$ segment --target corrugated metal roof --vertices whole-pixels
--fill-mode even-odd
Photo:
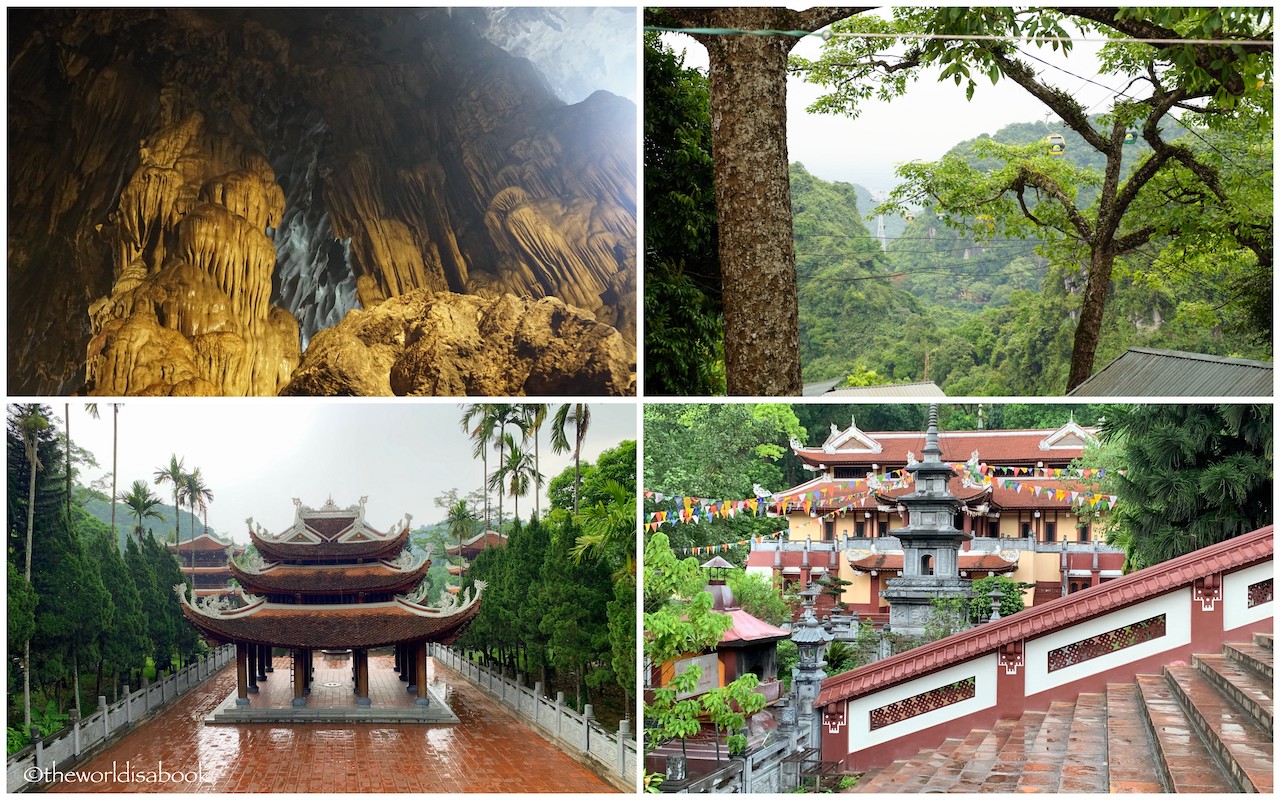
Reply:
[[[858,387],[844,387],[826,392],[826,396],[872,397],[942,397],[946,396],[935,382],[923,382],[891,384]]]
[[[820,396],[830,391],[839,383],[844,379],[838,378],[819,382],[804,384],[802,388],[802,396]]]
[[[1273,396],[1273,363],[1241,359],[1227,358],[1189,352],[1133,347],[1071,391],[1069,396],[1199,396],[1208,397],[1231,396]]]

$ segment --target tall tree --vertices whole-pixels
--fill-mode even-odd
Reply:
[[[180,494],[187,502],[193,515],[190,540],[195,541],[194,517],[198,509],[203,514],[204,526],[207,530],[207,511],[208,505],[214,498],[214,494],[204,481],[200,468],[196,468],[191,472],[184,475]],[[194,547],[190,554],[190,566],[194,567]]]
[[[578,499],[581,480],[580,475],[580,463],[581,447],[591,423],[590,405],[583,403],[562,404],[555,414],[552,431],[552,445],[554,453],[566,452],[570,447],[566,430],[567,426],[572,425],[574,429],[574,443],[573,447],[575,468],[574,499],[573,514],[578,515]]]
[[[1137,570],[1264,526],[1273,520],[1273,412],[1270,405],[1171,405],[1112,406],[1106,410],[1101,436],[1107,445],[1118,449],[1113,460],[1127,469],[1107,471],[1108,490],[1118,495],[1117,507],[1108,516],[1108,541],[1125,548],[1127,567]]]
[[[1270,114],[1271,16],[1269,9],[1182,9],[897,8],[893,22],[859,18],[837,26],[837,32],[929,34],[911,46],[900,60],[890,63],[876,52],[876,40],[856,37],[833,37],[818,63],[796,58],[796,68],[833,90],[814,105],[813,110],[856,114],[858,102],[875,93],[884,98],[901,94],[922,65],[942,66],[942,78],[953,78],[973,96],[976,75],[1013,80],[1105,159],[1104,171],[1097,178],[1074,171],[1042,149],[988,147],[983,154],[1003,162],[1003,168],[986,174],[948,159],[935,165],[908,165],[899,171],[909,182],[894,193],[893,207],[926,203],[968,218],[978,234],[1039,232],[1080,263],[1085,279],[1066,389],[1072,389],[1091,375],[1116,261],[1166,232],[1150,216],[1130,213],[1144,190],[1163,170],[1179,166],[1220,204],[1232,205],[1216,166],[1184,143],[1168,139],[1164,117],[1174,110],[1188,111],[1205,121],[1234,112],[1241,102],[1261,93]],[[1104,69],[1132,78],[1105,115],[1094,118],[1073,93],[1053,85],[1009,39],[1030,35],[1066,36],[1061,15],[1072,14],[1078,24],[1119,37],[1153,40],[1151,44],[1113,44],[1103,49]],[[1126,177],[1121,168],[1126,139],[1135,133],[1153,149]],[[1182,44],[1185,39],[1218,39],[1222,44]],[[1077,194],[1082,185],[1096,183],[1096,193]],[[1162,202],[1181,203],[1181,198],[1164,196]],[[1094,200],[1090,207],[1078,201],[1082,196]]]
[[[16,407],[17,421],[30,471],[28,491],[24,578],[30,585],[35,507],[36,475],[43,467],[38,451],[40,433],[49,428],[48,412],[35,403]],[[30,691],[30,637],[24,643],[23,657],[24,709],[24,731],[29,730],[31,722]]]
[[[171,459],[168,465],[157,468],[154,472],[154,485],[161,485],[165,483],[171,484],[173,489],[173,504],[175,511],[175,533],[174,540],[175,544],[180,543],[180,525],[181,505],[180,497],[186,474],[184,466],[184,459],[179,459],[175,454],[171,454]]]
[[[503,433],[501,445],[505,452],[504,460],[500,468],[494,472],[492,486],[500,489],[504,487],[510,492],[514,506],[514,517],[518,519],[518,505],[519,497],[528,492],[531,486],[537,491],[543,482],[542,475],[536,470],[532,453],[519,445],[511,433]]]
[[[646,9],[645,24],[683,28],[713,28],[753,31],[745,34],[691,33],[708,50],[715,189],[724,316],[724,342],[728,393],[732,395],[800,395],[802,387],[799,353],[798,312],[786,138],[786,90],[787,56],[800,38],[766,31],[814,31],[866,8],[812,8],[801,12],[780,8],[739,7],[702,9],[682,8]]]
[[[446,522],[450,535],[456,537],[459,547],[459,561],[460,569],[465,569],[465,559],[463,555],[463,545],[466,537],[470,535],[476,522],[475,514],[469,508],[466,500],[461,499],[449,507]]]
[[[144,522],[145,518],[163,519],[163,517],[156,509],[162,501],[154,495],[144,480],[134,480],[131,485],[129,491],[119,497],[119,501],[124,503],[132,511],[136,518],[135,533],[140,544],[144,537]]]
[[[526,438],[532,437],[534,445],[534,472],[540,475],[540,452],[539,445],[540,431],[547,418],[548,412],[548,404],[542,403],[520,405],[520,411],[524,422],[522,429],[525,433]],[[540,516],[540,502],[539,498],[541,483],[540,480],[535,487],[535,515]]]
[[[463,431],[467,432],[473,443],[472,455],[482,459],[483,478],[482,485],[485,494],[483,526],[487,530],[490,526],[488,483],[489,485],[488,454],[489,448],[495,434],[493,417],[491,410],[494,404],[471,404],[463,406],[464,412],[460,420]]]

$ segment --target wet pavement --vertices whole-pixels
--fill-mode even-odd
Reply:
[[[500,792],[617,792],[613,786],[548,742],[454,672],[429,658],[429,678],[460,720],[460,724],[340,724],[330,723],[206,725],[203,721],[235,688],[234,663],[111,747],[74,768],[76,775],[48,789],[57,792],[415,792],[427,793]],[[389,670],[390,657],[370,656],[371,678],[400,682]],[[277,658],[268,684],[288,681],[288,658]]]

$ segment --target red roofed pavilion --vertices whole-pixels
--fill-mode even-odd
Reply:
[[[368,649],[394,645],[397,669],[417,694],[417,705],[427,706],[426,649],[427,642],[453,643],[479,611],[483,583],[477,582],[475,595],[444,594],[437,608],[424,603],[428,586],[424,581],[430,560],[407,549],[411,516],[386,533],[365,523],[365,498],[356,505],[340,509],[332,500],[315,510],[294,499],[298,510],[292,527],[275,536],[248,520],[253,549],[229,563],[230,572],[241,585],[242,607],[232,608],[223,598],[189,600],[182,585],[176,587],[185,617],[211,640],[237,644],[237,705],[247,706],[259,680],[266,680],[274,646],[293,650],[293,705],[305,707],[310,685],[313,649],[353,650],[353,675],[358,705],[370,706]]]

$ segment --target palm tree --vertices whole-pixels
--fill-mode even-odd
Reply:
[[[482,404],[483,418],[479,425],[483,434],[483,438],[476,440],[475,448],[492,445],[498,452],[498,462],[501,466],[505,461],[506,441],[504,437],[506,426],[514,424],[520,425],[519,411],[511,404]],[[490,475],[484,484],[491,489],[496,486],[498,493],[498,519],[496,528],[500,531],[503,518],[503,502],[504,486],[500,480],[496,481]]]
[[[496,436],[496,414],[497,404],[472,404],[463,407],[464,413],[460,421],[463,430],[468,433],[473,443],[472,456],[482,458],[484,476],[482,485],[485,489],[484,527],[489,529],[490,521],[488,488],[490,481],[487,460],[489,448]]]
[[[582,444],[590,424],[590,409],[588,404],[579,403],[575,404],[562,404],[555,414],[552,430],[552,450],[557,453],[566,452],[569,448],[566,426],[572,423],[575,433],[574,453],[575,477],[573,490],[574,504],[574,516],[578,514],[578,506],[580,475],[580,456]]]
[[[540,473],[539,435],[548,415],[548,404],[542,403],[535,404],[521,404],[520,410],[524,423],[523,428],[526,432],[526,438],[531,435],[534,443],[534,469]],[[539,491],[535,491],[535,516],[540,516]],[[541,489],[541,482],[537,488]]]
[[[475,515],[468,506],[466,500],[459,500],[449,509],[446,519],[449,532],[457,537],[459,544],[459,557],[460,573],[465,562],[462,551],[465,538],[471,531],[476,519]]]
[[[118,454],[118,411],[120,404],[111,402],[113,417],[113,445],[111,507],[111,527],[113,538],[116,534],[116,511]],[[86,403],[85,408],[87,413],[95,420],[100,420],[99,403]]]
[[[571,551],[575,561],[580,563],[583,558],[590,557],[613,565],[622,563],[613,576],[616,583],[625,577],[634,583],[635,578],[636,504],[636,493],[611,478],[604,483],[604,490],[607,500],[586,509],[583,514],[583,534],[577,537],[575,546]]]
[[[135,531],[141,544],[143,537],[143,526],[145,518],[163,519],[162,515],[155,509],[163,501],[153,494],[147,483],[143,480],[134,480],[128,492],[120,496],[119,500],[131,509],[137,520]]]
[[[17,407],[17,423],[22,435],[25,454],[31,469],[29,484],[24,577],[29,585],[31,580],[31,568],[36,484],[36,473],[44,468],[38,456],[39,433],[51,425],[38,404],[31,404]],[[29,638],[24,644],[23,666],[24,686],[24,731],[29,731],[31,724],[30,683],[30,643]]]
[[[492,477],[493,484],[501,488],[505,483],[513,499],[514,505],[514,518],[518,521],[518,497],[528,492],[531,483],[539,487],[542,483],[542,475],[537,472],[531,452],[521,449],[510,433],[504,433],[501,444],[505,446],[506,456],[501,466]]]
[[[208,503],[214,499],[213,493],[205,483],[201,475],[200,467],[183,476],[182,494],[191,509],[193,516],[190,540],[194,541],[194,520],[195,512],[199,509],[203,514],[206,531],[207,527],[207,511]],[[191,567],[194,567],[194,547],[190,554]]]
[[[171,454],[171,459],[168,465],[156,469],[154,473],[154,484],[159,485],[166,483],[171,483],[173,487],[173,493],[175,513],[175,544],[180,543],[180,502],[179,495],[185,479],[184,465],[183,460],[178,458],[175,454]]]

